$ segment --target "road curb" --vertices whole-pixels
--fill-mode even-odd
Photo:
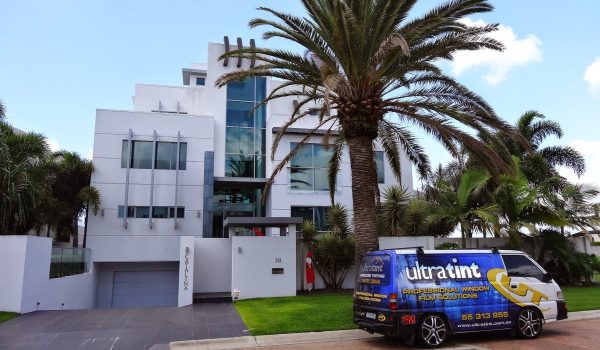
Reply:
[[[361,330],[343,330],[339,331],[332,331],[282,334],[259,336],[249,336],[230,338],[195,340],[172,342],[169,347],[173,350],[222,350],[258,347],[325,342],[360,340],[382,337],[379,335],[373,335]],[[589,310],[591,311],[570,312],[567,320],[560,322],[576,321],[580,320],[600,318],[600,310]],[[476,347],[466,344],[457,345],[459,346],[451,349],[481,349],[481,347]]]

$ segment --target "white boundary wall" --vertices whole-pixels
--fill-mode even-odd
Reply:
[[[23,313],[39,310],[84,309],[95,307],[96,291],[96,282],[94,271],[83,274],[53,279],[49,279],[52,242],[51,238],[28,236],[0,236],[0,281],[3,281],[0,290],[0,310]]]
[[[231,291],[232,275],[232,240],[229,238],[206,238],[196,237],[194,245],[195,249],[194,264],[194,293],[214,293],[225,292],[229,293]]]
[[[289,225],[287,236],[247,237],[232,237],[232,290],[239,289],[241,299],[288,296],[296,296],[296,268],[297,264],[296,255],[296,238],[295,225]],[[283,269],[283,274],[274,274],[272,269]]]

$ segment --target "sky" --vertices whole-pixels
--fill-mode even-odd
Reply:
[[[176,0],[89,0],[55,1],[3,0],[0,6],[0,97],[7,109],[8,122],[21,130],[43,132],[52,148],[72,150],[89,157],[92,149],[96,108],[131,109],[135,83],[181,85],[181,68],[206,60],[208,42],[222,42],[223,35],[257,40],[257,46],[297,49],[280,40],[262,41],[262,29],[248,29],[249,19],[266,15],[255,8],[263,6],[299,15],[304,13],[299,0],[230,0],[226,1]],[[550,139],[547,143],[573,146],[585,156],[588,170],[581,180],[567,171],[563,172],[569,179],[600,186],[600,29],[600,0],[581,0],[567,4],[561,0],[492,0],[495,12],[466,18],[466,24],[500,23],[499,30],[493,35],[505,44],[505,52],[458,53],[452,62],[442,63],[443,68],[465,85],[484,97],[502,118],[512,123],[526,110],[536,110],[562,125],[565,136],[561,139]],[[422,145],[426,148],[433,163],[445,163],[451,158],[437,143],[420,133]],[[420,0],[412,13],[414,17],[442,2],[433,0]]]

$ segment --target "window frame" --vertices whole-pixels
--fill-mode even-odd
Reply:
[[[288,189],[292,191],[300,191],[323,192],[330,191],[327,176],[324,177],[327,183],[327,188],[321,188],[321,186],[316,186],[323,181],[317,181],[317,173],[325,172],[326,175],[328,171],[328,166],[317,166],[315,161],[316,157],[315,149],[321,148],[319,152],[332,152],[331,147],[318,143],[305,143],[301,145],[299,142],[290,142],[290,151],[294,150],[297,147],[310,147],[311,166],[302,165],[298,166],[293,166],[294,158],[290,159],[288,170],[289,182]],[[298,170],[302,171],[303,170],[307,171],[312,174],[312,189],[304,188],[293,188],[293,173]]]
[[[312,213],[312,222],[314,223],[315,227],[317,230],[317,232],[325,232],[329,231],[329,227],[327,227],[327,211],[332,207],[328,206],[304,206],[301,205],[297,206],[291,206],[290,209],[290,215],[293,217],[292,211],[295,209],[311,209]],[[321,208],[325,209],[324,210],[324,218],[323,222],[324,226],[323,227],[319,227],[316,219],[316,209],[320,209]]]
[[[127,168],[127,160],[125,157],[129,156],[129,168],[132,169],[159,170],[176,170],[176,164],[172,163],[173,151],[173,147],[175,147],[175,153],[177,153],[177,142],[161,141],[156,141],[156,145],[152,149],[153,154],[150,159],[150,168],[135,166],[134,162],[135,148],[135,143],[149,143],[153,145],[154,141],[144,140],[131,140],[132,152],[129,151],[129,140],[122,140],[121,163],[121,168]],[[171,144],[171,148],[169,162],[170,169],[159,167],[157,166],[158,162],[158,150],[159,144]],[[187,142],[180,142],[179,153],[179,158],[175,154],[175,158],[179,160],[179,170],[187,170],[187,155],[188,151]],[[154,162],[152,162],[152,158],[154,158]]]

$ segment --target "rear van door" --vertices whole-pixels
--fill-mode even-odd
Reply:
[[[381,309],[387,309],[389,304],[389,294],[393,293],[392,275],[393,271],[393,260],[390,253],[378,253],[380,254],[367,255],[363,257],[359,266],[355,288],[354,298],[355,304],[360,305],[368,306]]]

